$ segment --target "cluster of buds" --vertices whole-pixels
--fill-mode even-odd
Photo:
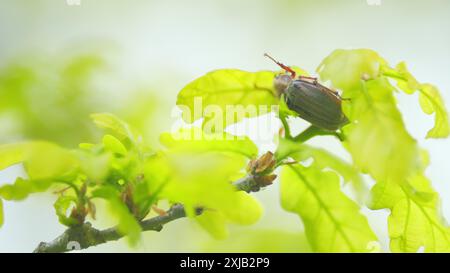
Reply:
[[[258,188],[265,187],[272,184],[275,179],[276,179],[277,175],[271,173],[275,170],[276,161],[275,157],[273,153],[269,151],[260,157],[261,158],[251,160],[248,164],[247,168],[247,172],[253,176]]]

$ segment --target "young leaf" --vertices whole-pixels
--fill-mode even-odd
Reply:
[[[119,155],[125,155],[127,154],[127,150],[123,144],[116,138],[113,136],[108,134],[104,136],[102,142],[106,150]]]
[[[368,49],[361,49],[349,50],[339,49],[334,51],[322,61],[317,70],[322,80],[326,81],[330,80],[333,86],[344,91],[344,93],[347,91],[360,88],[360,83],[361,79],[376,79],[380,74],[380,66],[386,63],[376,52]]]
[[[195,208],[202,207],[209,211],[219,212],[227,221],[221,221],[216,217],[211,225],[202,224],[209,232],[213,231],[213,235],[221,237],[227,234],[222,230],[226,227],[217,227],[220,223],[224,224],[230,222],[245,225],[253,224],[259,219],[262,213],[262,209],[258,202],[252,197],[246,193],[238,192],[231,183],[231,178],[241,171],[244,162],[238,159],[243,157],[235,154],[211,153],[185,153],[168,151],[165,155],[161,155],[153,158],[148,162],[146,167],[145,176],[149,182],[149,188],[155,188],[155,182],[160,186],[164,182],[164,186],[159,195],[160,198],[168,199],[171,203],[180,203],[184,205],[187,215],[191,217],[195,216]],[[211,174],[214,174],[214,179],[211,179]],[[156,169],[160,172],[155,173]]]
[[[275,155],[278,163],[287,158],[292,158],[297,161],[301,162],[312,158],[316,167],[320,169],[328,168],[333,170],[343,177],[344,181],[353,183],[358,188],[363,187],[363,181],[361,176],[355,167],[334,155],[323,149],[313,147],[308,145],[295,142],[287,139],[281,138],[279,141],[278,149]]]
[[[54,144],[47,142],[30,142],[2,145],[0,147],[0,169],[3,169],[12,165],[23,162],[28,175],[32,179],[46,179],[53,178],[67,174],[77,167],[78,163],[75,157],[68,151]]]
[[[397,108],[395,99],[393,95],[394,88],[385,77],[381,77],[383,71],[382,67],[386,67],[386,63],[376,52],[366,49],[356,50],[338,50],[334,52],[323,61],[318,70],[323,80],[330,80],[333,86],[343,90],[343,96],[351,100],[343,102],[343,110],[351,122],[342,128],[346,138],[344,144],[350,153],[356,166],[364,172],[369,174],[378,181],[385,181],[389,179],[393,181],[401,181],[413,173],[418,166],[417,159],[419,155],[419,150],[416,142],[406,130],[400,113]],[[385,164],[388,159],[390,164]]]
[[[257,222],[261,218],[263,210],[262,207],[255,197],[245,192],[235,192],[232,198],[233,205],[234,209],[227,209],[223,211],[225,215],[231,222],[242,225],[251,225]]]
[[[114,115],[109,113],[98,113],[90,115],[94,122],[98,127],[103,129],[121,141],[128,144],[133,144],[136,140],[135,136],[129,127],[129,125]]]
[[[205,116],[205,122],[213,118],[218,118],[220,122],[224,122],[223,126],[238,122],[246,117],[252,117],[267,113],[271,111],[270,106],[279,104],[276,92],[273,87],[274,72],[267,71],[253,72],[249,72],[233,69],[223,69],[210,72],[190,83],[181,90],[177,98],[177,105],[182,108],[183,114],[182,116],[185,121],[191,123]],[[221,111],[222,114],[232,114],[232,115],[217,117],[211,117],[212,113],[208,110],[214,110]],[[238,110],[242,110],[242,115],[235,113],[230,110],[226,110],[228,106],[240,106]],[[263,112],[258,107],[260,106],[266,106]]]
[[[17,144],[12,144],[0,145],[0,170],[4,169],[8,167],[21,162],[24,160],[26,148],[27,144],[21,143]]]
[[[79,167],[79,163],[76,157],[71,152],[51,143],[45,142],[32,142],[23,147],[27,150],[24,152],[25,156],[23,163],[28,176],[32,180],[40,180],[61,178],[69,175],[71,178],[74,171]]]
[[[384,75],[397,81],[397,86],[403,91],[408,94],[412,94],[418,91],[419,93],[419,102],[423,112],[429,115],[434,114],[435,123],[433,128],[428,131],[426,138],[444,138],[449,136],[450,132],[450,128],[448,114],[441,96],[438,89],[434,86],[430,84],[420,84],[408,70],[405,63],[403,61],[397,65],[395,69],[388,67],[387,65],[382,67]]]
[[[300,253],[310,253],[311,249],[304,234],[295,232],[290,232],[279,229],[246,228],[241,230],[233,230],[232,234],[225,240],[211,240],[203,250],[207,252],[218,253]]]
[[[321,252],[367,252],[369,243],[377,240],[366,219],[359,211],[359,207],[340,191],[339,180],[335,173],[327,171],[322,171],[314,166],[308,167],[304,167],[300,165],[288,165],[283,168],[281,182],[281,202],[284,209],[298,214],[302,220],[305,226],[305,233],[314,251]]]
[[[247,137],[240,137],[231,135],[223,132],[217,133],[212,133],[208,134],[199,128],[194,128],[190,129],[183,129],[173,134],[167,133],[160,134],[160,142],[168,148],[172,150],[184,151],[207,152],[215,151],[220,152],[230,152],[240,154],[249,158],[255,158],[258,152],[256,145]]]
[[[112,166],[111,162],[114,156],[109,153],[104,153],[98,154],[92,153],[88,151],[83,150],[79,150],[74,153],[80,161],[80,171],[85,175],[92,181],[97,182],[101,181],[106,178]]]
[[[76,205],[77,198],[73,196],[60,196],[56,201],[54,204],[55,211],[58,217],[59,222],[64,225],[69,227],[75,225],[79,224],[77,220],[68,216],[68,213],[70,213],[69,209],[73,208],[74,205]]]
[[[348,105],[346,113],[352,123],[342,128],[346,137],[344,144],[352,156],[354,162],[363,172],[368,173],[377,181],[384,181],[388,180],[397,181],[401,181],[413,173],[419,165],[419,149],[416,140],[411,137],[405,128],[401,115],[396,106],[396,103],[392,93],[392,87],[386,79],[382,78],[361,83],[362,87],[351,99],[351,105]]]
[[[49,180],[40,180],[32,181],[23,179],[19,177],[16,180],[14,184],[10,184],[4,185],[0,187],[0,195],[3,199],[7,200],[11,200],[18,201],[23,200],[33,193],[46,191],[53,182]]]
[[[195,219],[200,225],[203,228],[209,233],[216,239],[221,240],[219,239],[224,239],[228,237],[229,233],[228,229],[226,227],[226,218],[221,212],[205,210],[201,215],[196,217]]]
[[[438,89],[434,86],[430,84],[422,84],[420,90],[419,89],[420,94],[419,99],[420,104],[423,110],[427,114],[435,114],[435,123],[433,128],[428,131],[426,138],[447,138],[450,134],[450,128],[447,110],[445,108],[443,100],[440,94]]]
[[[117,220],[118,222],[117,228],[120,233],[127,236],[130,246],[135,246],[138,242],[142,231],[141,227],[135,218],[131,213],[128,208],[121,200],[119,196],[119,192],[111,186],[104,186],[95,190],[92,194],[93,198],[94,197],[102,198],[108,201],[109,208],[111,212]]]
[[[430,183],[426,177],[422,175],[416,175],[403,184],[389,181],[376,184],[372,190],[372,201],[370,205],[370,209],[390,209],[391,213],[388,220],[388,227],[389,235],[391,239],[390,246],[391,251],[396,252],[417,252],[420,247],[424,247],[425,252],[450,252],[450,230],[440,212],[440,207],[439,196],[431,187]]]

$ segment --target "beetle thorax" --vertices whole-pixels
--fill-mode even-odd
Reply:
[[[292,79],[291,75],[285,74],[279,74],[281,75],[277,75],[274,79],[274,87],[277,92],[278,96],[281,96],[289,85],[290,85],[293,79]]]

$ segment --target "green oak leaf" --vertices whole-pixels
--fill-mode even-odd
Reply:
[[[268,113],[272,110],[270,107],[278,105],[278,100],[276,92],[273,87],[273,80],[276,74],[270,71],[249,72],[235,69],[222,69],[210,72],[186,85],[179,93],[177,99],[177,104],[182,110],[182,117],[184,121],[191,123],[203,117],[205,118],[204,127],[210,121],[214,120],[219,123],[216,127],[223,127],[238,122],[244,118],[248,117],[252,117]],[[222,116],[217,116],[218,112]]]
[[[109,153],[102,153],[98,154],[88,151],[81,149],[74,152],[80,162],[80,169],[81,173],[85,175],[92,181],[98,183],[106,178],[108,174],[111,170],[113,158],[113,155]]]
[[[73,196],[60,196],[56,201],[54,204],[54,208],[59,221],[62,224],[69,227],[72,226],[79,224],[77,220],[68,216],[68,213],[70,213],[69,209],[73,208],[76,204],[77,200],[77,198]]]
[[[220,152],[230,152],[240,154],[248,158],[253,158],[257,156],[258,150],[256,145],[246,136],[235,136],[224,132],[206,133],[199,128],[193,128],[189,129],[182,129],[174,133],[163,133],[160,137],[160,142],[168,148],[172,150],[184,151],[207,152],[215,151]]]
[[[140,225],[128,208],[122,201],[120,198],[120,193],[114,188],[110,186],[103,186],[93,191],[92,196],[95,197],[105,199],[107,202],[110,210],[113,215],[118,221],[117,228],[120,234],[127,236],[128,242],[131,246],[135,246],[139,241],[141,237],[141,232],[142,230]]]
[[[0,170],[4,169],[13,165],[21,162],[24,160],[26,149],[27,144],[19,143],[21,144],[12,144],[0,145]]]
[[[73,153],[54,144],[45,142],[33,142],[26,145],[25,159],[23,162],[28,177],[32,180],[38,180],[62,178],[66,176],[70,179],[79,166],[79,162]]]
[[[281,203],[283,208],[288,211],[298,214],[304,223],[306,235],[313,250],[317,252],[367,252],[371,243],[377,241],[376,237],[368,224],[367,220],[359,211],[359,206],[341,192],[338,177],[335,173],[321,170],[313,165],[309,167],[304,167],[299,164],[297,165],[289,165],[283,167],[281,180]]]
[[[447,113],[446,112],[443,105],[442,97],[441,97],[437,88],[429,84],[425,85],[421,85],[421,92],[419,98],[419,102],[423,111],[427,114],[432,114],[438,111],[441,116],[439,119],[441,120],[445,119],[449,119],[443,115]],[[437,121],[436,123],[436,127],[439,127],[439,125]],[[438,99],[436,101],[432,100],[434,99]],[[438,128],[434,128],[435,131]],[[425,92],[422,90],[426,90]],[[440,127],[442,127],[441,123]]]
[[[418,82],[414,76],[408,70],[405,62],[401,62],[394,69],[387,66],[383,66],[383,75],[384,75],[397,81],[397,86],[403,91],[408,94],[414,94],[417,90],[419,93],[419,103],[424,113],[429,115],[434,114],[434,127],[428,131],[426,138],[445,138],[449,136],[450,132],[450,128],[447,109],[446,111],[443,99],[437,87],[427,83],[423,84]]]
[[[225,216],[220,212],[214,211],[210,211],[206,210],[200,215],[195,218],[195,219],[200,226],[204,229],[216,239],[220,240],[228,238],[229,232],[226,226],[227,221]]]
[[[438,194],[432,189],[430,181],[423,175],[415,175],[403,184],[390,181],[377,183],[372,190],[372,200],[369,206],[372,209],[390,209],[391,213],[388,219],[388,228],[390,240],[390,249],[394,252],[417,252],[422,246],[425,252],[450,252],[450,230],[441,214],[440,207],[440,202]]]
[[[126,155],[128,151],[127,150],[120,140],[119,140],[115,137],[107,134],[103,137],[102,142],[106,150],[119,155]]]
[[[0,187],[0,195],[7,200],[20,200],[24,199],[31,193],[46,191],[55,181],[71,181],[76,178],[76,172],[81,164],[73,153],[49,142],[36,141],[34,142],[27,142],[14,144],[0,145],[0,169],[5,168],[18,163],[23,163],[28,178],[17,178],[14,184],[7,184]]]
[[[126,146],[135,145],[137,140],[137,137],[128,124],[114,115],[110,113],[94,113],[96,114],[91,114],[91,118],[95,124],[95,125],[104,130],[122,142],[126,144]]]
[[[445,108],[443,100],[440,94],[438,89],[434,86],[430,84],[422,84],[420,90],[419,101],[421,106],[423,110],[426,114],[435,114],[435,123],[433,128],[428,131],[426,138],[447,138],[450,134],[450,125],[446,108]]]
[[[325,150],[308,145],[283,138],[281,138],[275,155],[278,162],[280,162],[286,159],[291,158],[299,162],[305,161],[312,158],[316,167],[322,169],[328,168],[336,172],[343,177],[344,181],[352,183],[359,188],[364,184],[363,180],[357,169],[352,165],[329,152]]]
[[[397,108],[395,99],[392,91],[392,87],[386,79],[382,78],[375,79],[377,80],[361,81],[361,90],[352,97],[351,105],[344,109],[352,123],[342,128],[345,135],[344,145],[350,153],[356,166],[361,169],[364,173],[369,173],[375,180],[380,181],[392,180],[393,181],[400,181],[412,174],[419,165],[419,148],[415,139],[411,137],[405,128],[401,114]],[[386,164],[386,160],[389,160],[389,164]]]
[[[375,51],[368,49],[355,49],[351,50],[339,49],[334,51],[321,62],[316,71],[319,73],[320,77],[323,81],[330,81],[333,86],[344,91],[344,96],[347,97],[346,91],[355,89],[359,89],[361,79],[376,79],[380,74],[380,66],[386,63]]]
[[[207,252],[218,253],[300,253],[308,253],[312,251],[307,241],[306,236],[302,233],[285,231],[277,229],[247,228],[240,230],[234,230],[226,240],[210,240],[203,249]]]
[[[262,211],[261,205],[250,195],[244,192],[237,192],[231,182],[236,175],[240,173],[244,162],[240,154],[211,152],[197,153],[170,150],[154,157],[147,162],[145,174],[151,190],[164,185],[158,195],[160,199],[166,199],[173,203],[179,203],[183,204],[189,217],[195,217],[195,208],[202,207],[207,211],[217,212],[219,214],[209,215],[204,218],[212,218],[213,223],[206,223],[200,219],[200,225],[217,238],[222,238],[227,234],[225,225],[229,223],[248,225],[255,223],[261,217]],[[214,174],[213,180],[211,174]]]
[[[387,65],[385,60],[380,57],[376,52],[366,49],[358,49],[354,50],[336,50],[325,59],[319,67],[318,72],[323,80],[329,80],[333,86],[342,89],[344,97],[350,99],[343,102],[343,111],[351,122],[342,128],[345,138],[344,145],[351,155],[356,166],[362,171],[369,174],[377,181],[401,181],[413,173],[418,166],[419,150],[416,140],[412,138],[405,128],[401,114],[397,107],[395,98],[393,94],[395,90],[387,78],[382,76]],[[389,164],[385,163],[389,158]]]
[[[28,180],[18,177],[13,184],[7,184],[0,187],[0,195],[3,199],[8,200],[20,201],[26,199],[30,194],[34,193],[43,192],[47,190],[52,185],[53,181],[49,180]]]

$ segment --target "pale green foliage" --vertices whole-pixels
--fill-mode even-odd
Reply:
[[[225,114],[226,105],[240,105],[244,107],[251,106],[249,107],[267,106],[267,114],[270,110],[270,106],[279,104],[273,86],[273,78],[276,73],[268,71],[254,72],[249,72],[233,69],[224,69],[210,72],[190,83],[182,89],[178,95],[177,101],[177,105],[182,107],[183,113],[183,119],[187,122],[193,122],[203,117],[207,120],[213,118],[212,113],[204,113],[205,108],[210,105],[221,108]],[[257,111],[247,111],[243,116],[237,115],[229,120],[225,117],[223,117],[226,125],[233,123],[238,122],[243,118],[264,114]],[[195,110],[194,105],[195,98],[202,98],[202,106],[197,105]]]
[[[15,164],[19,163],[23,160],[24,156],[25,149],[23,144],[10,144],[8,145],[4,145],[0,146],[0,169],[3,169]]]
[[[362,252],[366,251],[369,243],[377,240],[374,234],[371,230],[365,217],[359,211],[358,205],[352,201],[341,192],[338,178],[336,174],[328,171],[322,171],[314,166],[308,167],[304,167],[300,165],[283,167],[281,186],[281,201],[283,208],[289,211],[297,213],[301,218],[305,226],[305,233],[314,251],[325,252]]]
[[[427,178],[422,175],[417,175],[409,179],[403,186],[393,182],[381,182],[376,184],[372,190],[373,200],[370,207],[374,209],[390,208],[391,212],[388,220],[389,234],[391,238],[390,249],[395,252],[417,252],[422,245],[426,252],[450,252],[450,230],[442,216],[441,217],[439,196],[431,187],[430,183]]]
[[[109,152],[115,153],[121,155],[125,155],[127,154],[127,150],[125,147],[118,139],[111,135],[105,135],[103,138],[102,142],[106,150],[111,151]]]
[[[242,252],[247,253],[288,253],[311,252],[311,249],[307,241],[306,236],[302,233],[296,233],[279,230],[271,230],[251,228],[243,229],[233,230],[228,238],[221,240],[212,240],[205,245],[204,250],[209,252],[218,253]]]
[[[150,132],[149,127],[154,129],[155,123],[154,116],[165,107],[159,102],[160,96],[156,97],[147,95],[150,91],[146,83],[141,84],[138,91],[132,80],[130,86],[124,83],[121,71],[113,67],[108,50],[103,47],[100,51],[89,46],[72,54],[65,50],[57,53],[41,52],[20,56],[4,61],[0,65],[0,132],[0,143],[34,139],[51,141],[64,146],[74,147],[81,141],[90,140],[99,136],[89,119],[89,114],[100,111],[113,111],[123,117],[134,126],[142,130],[143,134]],[[120,94],[127,94],[125,98],[117,93],[120,84]]]
[[[230,208],[208,209],[201,215],[194,219],[215,238],[220,239],[224,239],[228,237],[229,233],[226,224],[233,223],[243,225],[251,225],[258,221],[262,214],[262,208],[256,199],[246,193],[240,192],[235,192],[234,194],[230,194],[231,200],[229,200],[235,204],[230,204]]]
[[[183,129],[173,134],[167,133],[161,134],[160,139],[161,143],[172,150],[183,151],[188,151],[203,152],[214,151],[231,152],[244,155],[245,157],[252,158],[256,156],[258,152],[256,145],[246,136],[238,137],[222,132],[206,134],[200,128],[194,128],[190,129]]]
[[[394,89],[386,79],[380,76],[380,66],[386,62],[374,52],[369,50],[337,50],[327,57],[318,69],[322,79],[331,81],[334,86],[343,90],[343,96],[352,100],[344,103],[343,108],[351,123],[343,128],[346,138],[344,144],[351,154],[355,163],[362,171],[370,174],[377,180],[384,181],[388,179],[399,181],[411,174],[417,166],[418,148],[415,140],[409,135],[404,126],[401,114],[397,108],[393,93]],[[385,164],[388,157],[390,164]]]
[[[143,138],[126,123],[112,114],[104,113],[91,115],[95,124],[104,130],[105,134],[99,143],[82,143],[76,150],[67,150],[47,142],[30,142],[0,146],[0,170],[19,163],[23,163],[27,176],[17,178],[14,183],[0,187],[0,226],[3,221],[2,200],[22,200],[32,193],[48,190],[52,186],[56,187],[60,195],[54,206],[61,224],[70,226],[82,224],[88,216],[95,218],[95,200],[100,198],[106,201],[117,222],[119,232],[127,237],[132,246],[140,239],[141,228],[139,222],[151,215],[151,208],[161,201],[184,204],[186,214],[217,239],[230,240],[228,224],[249,225],[258,222],[263,209],[255,197],[245,192],[238,192],[232,182],[247,175],[254,180],[256,190],[273,182],[275,167],[283,166],[281,177],[281,204],[284,209],[299,215],[304,224],[306,237],[312,250],[320,252],[369,252],[377,240],[359,206],[341,191],[342,184],[350,182],[359,193],[363,192],[364,182],[360,173],[367,173],[376,181],[371,193],[370,209],[391,209],[388,224],[391,250],[397,252],[416,252],[422,247],[428,252],[450,251],[449,229],[441,215],[439,197],[424,174],[429,156],[421,150],[417,142],[406,129],[394,95],[398,89],[412,95],[418,90],[420,106],[425,114],[435,114],[435,124],[426,136],[430,138],[447,137],[449,133],[448,115],[438,89],[432,85],[419,83],[402,63],[393,68],[375,52],[367,49],[352,50],[336,50],[323,60],[317,71],[324,82],[342,91],[344,112],[350,122],[333,134],[343,139],[342,143],[353,159],[350,164],[325,150],[308,145],[291,136],[287,118],[296,115],[283,101],[283,96],[274,90],[273,79],[279,72],[264,71],[252,72],[230,69],[212,71],[188,84],[178,95],[177,104],[183,110],[183,119],[190,123],[204,117],[203,129],[219,109],[227,114],[227,106],[244,107],[245,114],[221,117],[222,129],[245,118],[265,114],[272,110],[270,106],[280,106],[279,115],[287,135],[280,138],[274,160],[271,153],[263,151],[266,160],[259,159],[257,146],[248,137],[237,137],[218,130],[210,134],[199,128],[185,129],[175,132],[162,134],[159,141],[166,147],[158,151],[148,148]],[[256,237],[245,237],[256,247],[248,247],[249,251],[309,251],[301,235],[297,249],[288,235],[266,232],[258,245]],[[267,111],[245,111],[265,106]],[[305,71],[295,68],[298,74],[307,75]],[[263,243],[280,246],[264,248]],[[193,105],[201,98],[203,105]],[[197,216],[200,207],[203,213]],[[0,98],[2,89],[0,78]],[[65,188],[59,189],[61,182]]]
[[[98,127],[103,129],[121,141],[129,145],[135,144],[136,138],[128,124],[127,124],[113,115],[109,113],[97,113],[91,115],[92,120]]]
[[[33,193],[46,191],[49,188],[50,184],[49,182],[34,182],[18,177],[14,183],[10,185],[11,184],[4,185],[0,187],[0,196],[6,200],[10,200],[19,201],[27,198],[29,194]]]
[[[120,198],[120,192],[113,187],[106,186],[98,189],[93,192],[93,197],[97,197],[102,198],[108,201],[109,208],[112,215],[116,218],[118,223],[117,226],[119,232],[124,235],[127,235],[128,241],[131,246],[133,246],[137,244],[140,238],[141,228],[134,215],[130,211],[128,207],[124,204]]]
[[[146,157],[146,151],[130,131],[129,126],[121,120],[110,114],[96,114],[92,116],[98,125],[112,134],[105,135],[100,144],[82,144],[78,150],[70,151],[48,142],[30,142],[0,146],[0,167],[5,168],[14,164],[23,163],[27,176],[26,178],[17,178],[14,184],[10,184],[0,187],[0,196],[7,200],[21,200],[25,198],[31,193],[44,191],[54,184],[68,184],[71,190],[65,189],[54,204],[55,210],[60,222],[67,226],[74,226],[84,220],[88,212],[95,216],[95,209],[90,201],[91,197],[101,197],[107,200],[111,210],[118,220],[118,228],[121,233],[128,236],[130,244],[135,245],[140,236],[140,227],[135,218],[140,219],[148,213],[149,206],[154,202],[147,203],[150,199],[148,195],[144,205],[133,200],[128,196],[131,201],[126,205],[121,199],[121,193],[125,196],[141,189],[141,184],[147,183],[138,177],[143,172],[140,168],[142,162]],[[94,190],[95,194],[91,194],[90,190],[86,192],[86,186]],[[126,143],[131,151],[127,150],[122,140]]]
[[[395,181],[400,181],[411,174],[418,167],[419,149],[416,141],[409,135],[404,126],[401,115],[396,106],[392,91],[387,81],[383,79],[379,79],[361,83],[362,88],[360,94],[352,97],[352,112],[347,114],[353,123],[343,128],[346,138],[344,145],[351,154],[356,165],[364,172],[368,173],[378,181],[385,181],[389,179]],[[386,159],[389,159],[389,164],[386,164]]]
[[[8,141],[22,139],[44,139],[66,145],[76,145],[80,140],[93,137],[91,125],[87,117],[91,113],[104,105],[103,101],[95,100],[93,95],[96,90],[92,90],[92,86],[95,77],[101,74],[105,75],[106,61],[103,56],[94,52],[71,56],[67,56],[67,51],[64,51],[65,56],[48,56],[44,52],[43,56],[29,56],[17,59],[10,63],[2,63],[0,70],[0,119],[10,121],[12,125],[4,127],[0,136],[0,141]]]
[[[385,66],[383,68],[383,74],[396,80],[399,88],[407,94],[412,94],[418,91],[419,93],[419,102],[423,112],[429,115],[435,113],[435,125],[427,134],[426,138],[444,138],[449,136],[450,132],[450,127],[448,118],[448,114],[445,108],[443,100],[438,89],[434,86],[428,83],[420,84],[408,70],[405,63],[402,62],[397,65],[395,69]]]
[[[58,217],[59,222],[67,226],[72,226],[78,224],[76,220],[68,216],[69,212],[70,214],[70,209],[72,209],[76,204],[77,199],[73,196],[60,196],[54,204],[54,208],[56,213]]]
[[[318,70],[322,79],[331,81],[332,85],[343,90],[343,97],[351,98],[351,102],[344,102],[344,111],[352,122],[343,128],[346,138],[344,145],[352,155],[355,165],[365,172],[370,174],[377,182],[372,191],[372,209],[390,209],[389,230],[392,251],[416,252],[422,246],[429,252],[449,251],[448,228],[440,215],[439,195],[433,191],[427,178],[422,174],[426,164],[416,142],[406,130],[394,97],[395,87],[390,84],[388,78],[396,79],[399,89],[409,94],[420,91],[419,100],[423,111],[428,114],[435,113],[435,127],[429,131],[427,137],[445,137],[449,134],[447,113],[437,88],[429,84],[420,84],[408,71],[404,63],[400,63],[395,69],[389,67],[387,63],[371,50],[339,50],[327,57]]]
[[[339,49],[334,51],[322,61],[317,70],[322,80],[326,81],[330,80],[333,86],[346,92],[348,92],[348,90],[359,89],[361,80],[364,77],[368,79],[372,79],[377,78],[380,74],[380,66],[386,62],[374,51],[366,49],[361,49],[349,50]]]
[[[368,206],[372,209],[380,209],[389,208],[391,211],[388,221],[389,236],[391,236],[390,249],[395,252],[416,252],[422,247],[425,252],[450,252],[450,230],[445,220],[441,215],[439,195],[433,189],[430,182],[423,174],[429,162],[428,154],[424,150],[421,154],[422,168],[418,169],[416,173],[402,183],[392,182],[380,182],[375,185],[372,190],[372,199]]]
[[[357,169],[352,165],[323,149],[317,148],[304,144],[297,143],[293,141],[285,139],[280,139],[276,155],[278,161],[280,162],[285,159],[291,158],[299,162],[303,162],[313,158],[315,167],[321,169],[328,168],[338,173],[343,178],[345,182],[352,182],[357,189],[361,189],[363,186],[363,181],[361,176]]]
[[[195,208],[199,206],[207,208],[207,213],[195,219],[216,238],[224,238],[227,234],[225,224],[229,222],[245,225],[253,224],[260,218],[262,211],[260,204],[251,196],[246,193],[236,191],[230,182],[241,173],[241,169],[247,157],[257,154],[256,146],[247,138],[235,141],[220,138],[228,135],[222,134],[207,135],[192,128],[191,132],[183,130],[173,135],[167,134],[161,135],[162,143],[167,145],[169,149],[165,154],[156,156],[148,163],[146,176],[151,177],[153,182],[151,187],[156,187],[156,181],[160,181],[163,187],[159,195],[160,198],[166,198],[171,201],[184,204],[187,210],[188,215],[193,216]],[[199,132],[201,140],[177,140],[180,133],[192,135]],[[213,180],[210,175],[214,174]]]
[[[229,236],[229,232],[227,228],[226,227],[226,222],[227,224],[226,218],[222,213],[213,211],[208,211],[203,212],[200,216],[196,217],[196,221],[198,222],[200,226],[210,233],[214,238],[219,239],[224,239],[228,237]]]
[[[0,146],[0,170],[18,163],[23,163],[28,178],[18,178],[13,185],[4,185],[0,187],[0,196],[8,200],[20,200],[26,198],[31,193],[44,191],[48,189],[53,182],[58,181],[70,181],[76,177],[75,173],[79,165],[77,158],[70,152],[54,144],[46,142],[24,142],[26,143],[11,144]]]

